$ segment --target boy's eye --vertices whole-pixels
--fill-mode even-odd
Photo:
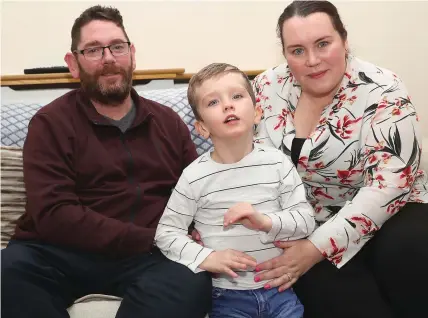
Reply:
[[[243,97],[243,95],[241,94],[235,94],[233,97],[233,99],[239,99]]]
[[[209,106],[214,106],[217,102],[217,100],[213,100],[209,102],[208,105]]]

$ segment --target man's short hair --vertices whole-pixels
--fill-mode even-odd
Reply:
[[[250,96],[252,100],[254,105],[256,101],[255,95],[250,81],[245,73],[238,68],[232,65],[225,63],[213,63],[203,68],[198,72],[190,79],[188,88],[187,93],[188,100],[196,119],[198,120],[202,120],[197,108],[198,100],[198,94],[197,90],[204,82],[215,77],[223,75],[230,73],[235,73],[241,75],[244,81],[244,85]]]
[[[71,45],[71,52],[76,50],[81,37],[81,29],[86,25],[91,22],[97,20],[114,22],[119,28],[121,28],[125,35],[127,41],[129,41],[129,38],[125,30],[123,23],[123,19],[118,9],[111,7],[96,5],[85,10],[75,21],[72,28],[71,33],[72,42]]]

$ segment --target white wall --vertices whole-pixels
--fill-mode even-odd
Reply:
[[[281,12],[290,1],[118,1],[106,3],[116,6],[122,13],[127,31],[137,50],[137,69],[183,67],[188,72],[194,72],[212,61],[222,61],[232,63],[245,70],[269,68],[282,61],[280,43],[276,36],[276,22]],[[425,94],[428,70],[428,1],[333,1],[338,7],[349,33],[349,40],[353,53],[379,65],[393,70],[403,78],[424,123],[424,132],[428,137],[428,112]],[[1,34],[1,74],[23,74],[23,69],[42,66],[65,65],[63,58],[70,45],[70,31],[75,18],[86,8],[98,2],[92,1],[4,1],[2,5]]]

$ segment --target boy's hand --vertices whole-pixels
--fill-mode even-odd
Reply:
[[[260,213],[255,210],[251,204],[245,203],[238,203],[229,209],[224,216],[224,226],[226,227],[234,223],[240,223],[246,227],[253,230],[260,230],[265,232],[269,232],[272,227],[272,223],[271,219],[267,216]]]
[[[202,269],[214,273],[224,273],[229,275],[234,278],[239,276],[232,269],[246,270],[248,266],[253,267],[257,265],[256,259],[242,252],[230,249],[227,250],[219,251],[215,251],[210,254],[198,267]]]

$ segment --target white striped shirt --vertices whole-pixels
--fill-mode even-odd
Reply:
[[[235,249],[254,257],[259,263],[280,255],[283,251],[272,244],[277,240],[292,240],[304,238],[313,232],[315,225],[313,209],[307,201],[303,184],[293,164],[281,151],[270,147],[255,145],[254,150],[240,161],[232,164],[221,164],[212,160],[210,152],[203,154],[184,170],[171,196],[158,226],[155,239],[156,244],[165,256],[186,266],[194,272],[203,271],[198,267],[213,250]],[[223,228],[223,218],[227,210],[239,202],[251,203],[258,212],[268,215],[272,221],[272,228],[269,233],[248,229],[239,223]],[[246,271],[236,271],[240,277],[234,279],[223,274],[213,280],[213,286],[231,289],[254,289],[262,287],[264,282],[254,282],[254,268]],[[193,220],[205,246],[201,246],[187,236],[188,228]]]

